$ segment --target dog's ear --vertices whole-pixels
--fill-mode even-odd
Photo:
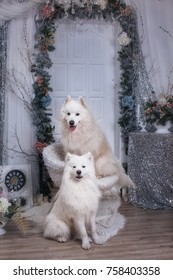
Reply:
[[[88,152],[86,155],[87,158],[92,162],[93,162],[93,154],[92,156],[91,152]]]
[[[69,101],[73,100],[72,99],[70,95],[68,95],[64,102],[64,105]]]
[[[72,154],[68,152],[66,155],[65,160],[65,162],[68,162],[70,159],[72,155]]]
[[[81,96],[80,95],[77,101],[84,107],[87,108],[87,105],[83,97]]]

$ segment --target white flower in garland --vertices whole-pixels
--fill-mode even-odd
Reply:
[[[159,98],[158,101],[159,104],[164,105],[168,102],[167,101],[166,97],[163,97],[163,96]]]
[[[131,40],[127,35],[127,33],[123,31],[123,32],[119,34],[118,39],[118,41],[121,46],[125,46],[130,45],[128,44],[132,41]]]
[[[106,9],[108,2],[108,0],[102,0],[98,1],[98,2],[101,9],[102,10]]]
[[[11,203],[9,203],[8,199],[4,197],[0,197],[0,213],[4,213],[4,214],[8,212],[8,207],[11,206]]]

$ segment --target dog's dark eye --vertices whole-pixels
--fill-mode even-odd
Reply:
[[[77,113],[76,112],[76,116],[79,116],[81,114]]]
[[[68,111],[67,115],[70,116],[70,113]]]
[[[82,168],[83,168],[87,167],[83,165]]]
[[[74,170],[76,167],[77,166],[73,166]]]

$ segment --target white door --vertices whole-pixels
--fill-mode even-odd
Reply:
[[[52,110],[53,114],[52,121],[56,128],[55,131],[55,138],[57,141],[60,137],[60,133],[58,129],[57,119],[57,115],[66,96],[69,95],[75,98],[82,96],[85,98],[97,120],[105,133],[112,148],[116,155],[119,155],[118,148],[120,146],[115,144],[115,123],[117,123],[117,115],[115,112],[115,68],[115,47],[114,42],[115,35],[113,26],[104,24],[85,24],[68,23],[64,24],[59,24],[56,33],[56,50],[50,55],[53,62],[53,67],[51,68],[53,93],[52,96]]]

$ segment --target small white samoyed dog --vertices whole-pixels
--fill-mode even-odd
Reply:
[[[73,154],[82,155],[88,152],[91,152],[93,156],[95,161],[95,165],[96,175],[98,178],[115,175],[117,176],[117,186],[122,187],[134,186],[134,184],[128,175],[125,174],[124,169],[120,161],[115,157],[103,132],[91,113],[83,98],[79,96],[78,100],[74,100],[69,95],[64,102],[61,108],[59,116],[59,120],[62,134],[62,142],[65,153],[69,152]]]
[[[88,236],[88,231],[94,243],[98,244],[102,244],[101,237],[97,234],[96,230],[95,219],[98,208],[99,200],[100,196],[100,192],[96,183],[95,182],[96,180],[94,163],[92,154],[90,153],[80,156],[67,153],[65,161],[65,165],[60,188],[57,195],[56,194],[56,199],[45,220],[44,227],[44,237],[47,238],[56,240],[60,242],[65,242],[70,239],[71,235],[73,235],[77,238],[82,240],[82,249],[88,249],[91,247],[90,242],[91,241]]]

